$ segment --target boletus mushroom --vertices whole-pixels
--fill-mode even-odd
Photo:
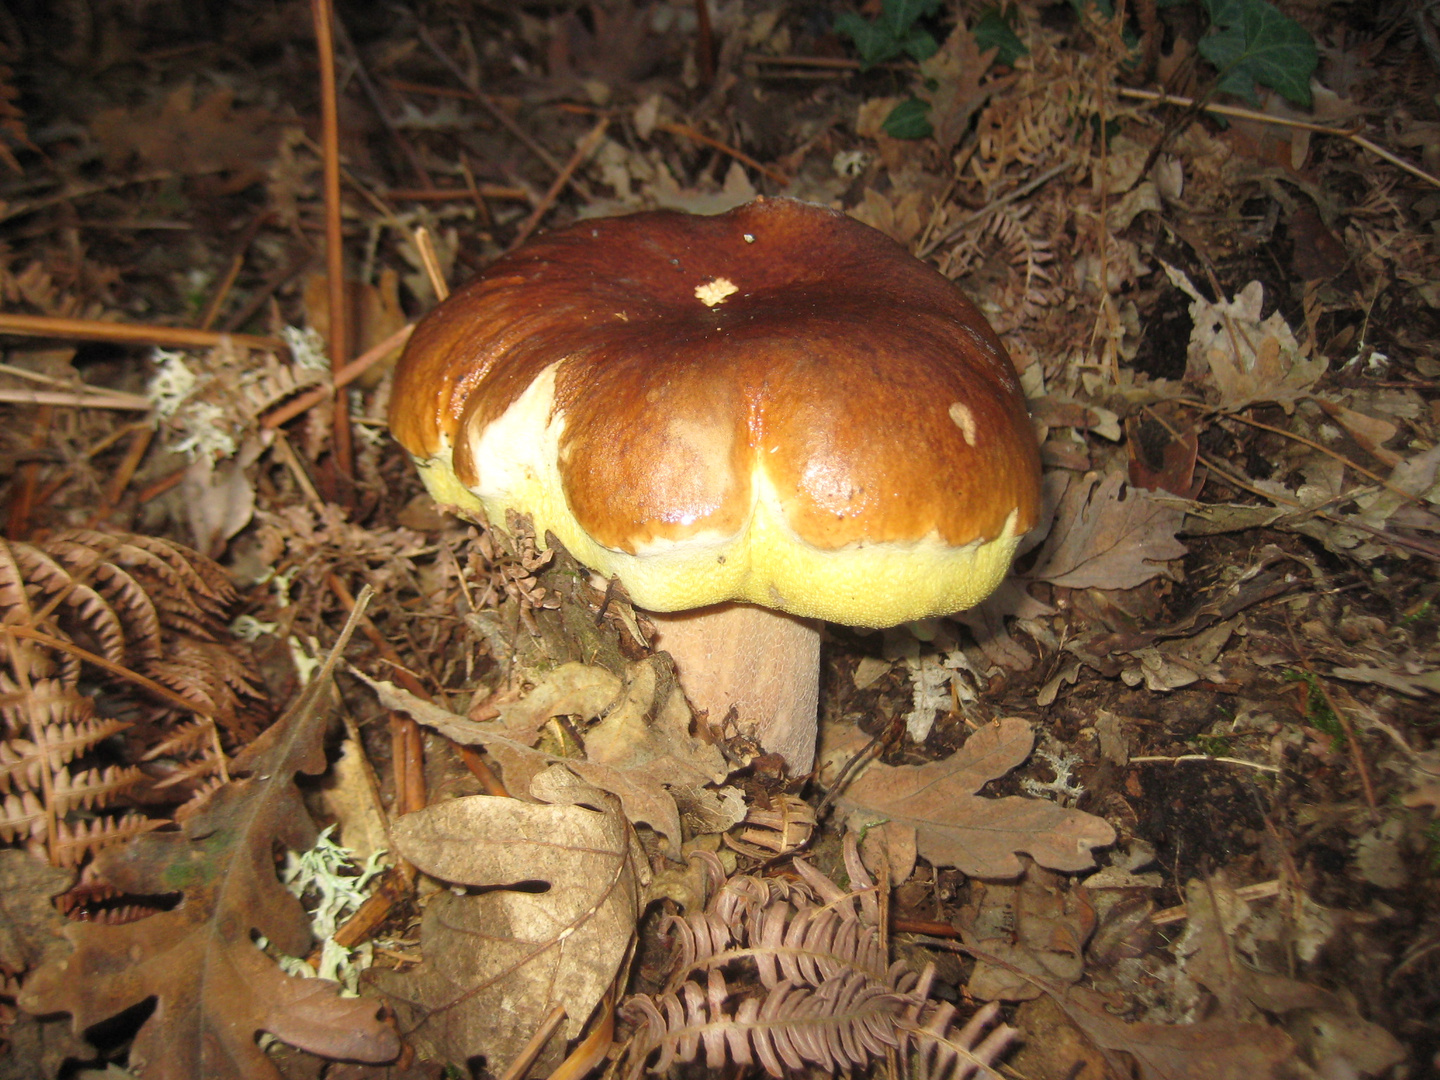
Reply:
[[[1039,454],[1015,370],[985,318],[950,281],[873,229],[832,210],[788,199],[762,199],[714,217],[663,211],[585,221],[543,236],[506,255],[436,308],[415,328],[395,375],[389,423],[437,501],[501,525],[511,509],[530,516],[538,538],[551,531],[584,565],[618,581],[658,626],[657,647],[670,650],[690,701],[716,724],[728,720],[786,759],[792,775],[810,771],[815,753],[820,620],[873,628],[961,610],[986,598],[1007,572],[1019,539],[1039,513]]]

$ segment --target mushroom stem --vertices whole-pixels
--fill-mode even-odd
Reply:
[[[743,603],[724,603],[694,610],[668,613],[646,612],[658,631],[653,645],[672,654],[683,690],[696,710],[708,712],[709,722],[718,732],[734,708],[734,718],[743,734],[754,737],[764,750],[782,755],[792,776],[802,776],[812,769],[816,748],[820,634],[818,620],[802,618]]]

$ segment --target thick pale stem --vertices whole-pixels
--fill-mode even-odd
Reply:
[[[803,619],[748,604],[728,603],[685,612],[648,613],[657,628],[656,648],[668,651],[675,661],[681,684],[694,708],[708,712],[708,721],[719,729],[733,709],[736,726],[744,734],[753,736],[764,750],[782,755],[792,776],[802,776],[811,770],[816,749],[820,635],[818,621]]]

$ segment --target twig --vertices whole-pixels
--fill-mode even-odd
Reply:
[[[397,126],[380,95],[379,90],[370,76],[358,49],[354,46],[344,22],[337,13],[333,13],[333,24],[335,36],[341,45],[350,55],[354,75],[377,117],[405,156],[418,181],[426,187],[433,186],[431,179],[415,147]]]
[[[1353,130],[1348,130],[1312,122],[1270,115],[1258,111],[1235,106],[1212,104],[1203,104],[1202,110],[1220,115],[1280,126],[1290,127],[1343,138],[1418,178],[1440,188],[1440,179],[1403,159]],[[1191,98],[1135,88],[1118,87],[1118,94],[1132,99],[1187,108],[1193,107],[1194,103]]]
[[[784,186],[790,184],[790,177],[775,168],[767,166],[740,150],[684,124],[673,122],[664,121],[656,123],[655,128],[693,141],[709,147],[727,155],[744,165],[757,171],[779,185]]]
[[[108,392],[98,388],[88,388],[83,391],[44,391],[7,388],[0,388],[0,402],[20,404],[72,406],[76,407],[140,411],[148,411],[153,404],[143,396],[117,392]]]
[[[1163,763],[1202,762],[1218,762],[1243,766],[1257,770],[1277,774],[1283,772],[1280,768],[1233,757],[1198,754],[1188,754],[1171,757],[1163,756],[1150,756],[1132,757],[1128,759],[1130,763]]]
[[[189,328],[123,323],[110,321],[27,315],[14,313],[0,313],[0,334],[78,340],[86,340],[180,348],[216,348],[226,338],[241,348],[282,352],[286,347],[280,339],[240,334],[227,334]]]
[[[511,248],[517,247],[527,239],[553,205],[563,187],[571,181],[574,173],[595,150],[604,136],[610,122],[609,117],[602,117],[596,124],[578,143],[575,150],[539,203],[520,226]]]
[[[424,26],[420,25],[415,29],[419,39],[491,115],[498,122],[548,167],[553,174],[560,175],[563,167],[517,122],[481,91],[476,80],[459,66],[435,41]],[[587,202],[593,198],[587,187],[576,178],[573,182],[576,192]]]
[[[392,352],[405,344],[414,329],[414,324],[407,324],[351,362],[336,373],[332,381],[332,387],[336,390],[343,388]],[[319,387],[303,393],[265,416],[261,421],[261,428],[276,428],[311,408],[325,399],[331,392],[331,388]]]
[[[437,253],[429,230],[422,225],[414,229],[414,241],[425,272],[438,301],[443,301],[448,298],[450,289],[441,270]]]
[[[312,0],[312,13],[316,32],[321,95],[327,285],[329,313],[327,346],[333,373],[339,371],[349,359],[346,336],[343,233],[338,136],[338,104],[334,65],[333,14],[331,0]],[[332,440],[336,471],[347,482],[354,474],[348,395],[338,388],[335,392]]]
[[[160,683],[96,653],[91,652],[73,643],[29,627],[16,625],[4,627],[2,633],[33,641],[55,650],[66,652],[80,660],[97,666],[150,692],[180,709],[213,722],[213,717],[200,706]]]
[[[99,505],[87,523],[87,528],[95,529],[110,516],[131,481],[152,441],[156,429],[150,423],[133,426],[130,445],[125,455],[106,488]]]
[[[1364,532],[1390,544],[1412,550],[1434,561],[1440,562],[1440,547],[1422,540],[1389,532],[1354,519],[1344,519],[1328,513],[1319,507],[1308,507],[1298,500],[1259,488],[1210,455],[1199,453],[1196,458],[1231,484],[1275,505],[1290,507],[1298,517],[1315,516],[1338,526]],[[1177,440],[1182,437],[1166,420],[1147,405],[1142,409]],[[1347,493],[1333,498],[1322,506],[1346,500],[1352,496]]]
[[[1271,898],[1280,894],[1281,882],[1278,878],[1270,881],[1251,884],[1234,889],[1236,897],[1245,901],[1250,901]],[[1187,905],[1183,904],[1153,912],[1148,920],[1154,925],[1163,925],[1185,921],[1189,914]]]
[[[532,194],[522,187],[477,182],[475,187],[451,188],[436,187],[428,189],[410,189],[392,188],[383,190],[385,197],[396,202],[434,202],[465,201],[477,195],[483,198],[521,202],[531,202]]]
[[[529,1069],[561,1023],[568,1017],[564,1005],[556,1004],[551,1009],[514,1060],[506,1069],[499,1080],[522,1080]]]
[[[846,73],[859,70],[861,66],[860,62],[854,59],[794,55],[772,56],[757,54],[745,54],[743,60],[748,63],[752,63],[762,66],[784,66],[817,68]],[[915,63],[892,61],[870,66],[870,70],[913,71],[918,67]]]

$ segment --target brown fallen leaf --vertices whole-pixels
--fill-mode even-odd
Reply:
[[[990,79],[982,85],[981,81],[999,50],[994,48],[981,52],[971,31],[961,25],[956,26],[936,53],[921,63],[921,71],[927,83],[922,95],[931,106],[928,116],[935,140],[947,155],[963,138],[976,111],[984,106],[993,94],[1011,85],[1015,80],[1014,76]]]
[[[132,153],[147,167],[170,169],[186,175],[215,170],[236,170],[248,176],[258,176],[276,150],[280,129],[273,116],[262,108],[234,108],[232,92],[220,89],[203,96],[193,84],[187,83],[171,91],[164,100],[134,109],[119,107],[99,111],[90,122],[90,131],[102,148],[110,167],[121,167]]]
[[[537,784],[556,802],[550,805],[484,795],[457,799],[399,818],[391,832],[398,851],[419,869],[446,882],[488,888],[478,895],[437,894],[427,906],[421,927],[422,965],[405,973],[375,970],[365,977],[393,1002],[407,1036],[422,1056],[460,1063],[482,1054],[497,1075],[513,1060],[556,1003],[567,1013],[567,1039],[577,1037],[625,959],[639,912],[647,863],[615,800],[556,766]],[[538,881],[549,886],[543,892],[491,887]]]
[[[1260,970],[1241,951],[1239,929],[1251,919],[1251,906],[1220,872],[1206,880],[1192,880],[1186,887],[1187,931],[1179,943],[1181,954],[1188,954],[1185,970],[1215,996],[1225,1013],[1236,1020],[1253,1021],[1266,1014],[1281,1018],[1289,1033],[1304,1045],[1323,1075],[1381,1075],[1406,1058],[1405,1048],[1383,1028],[1360,1017],[1352,1004],[1333,992],[1292,977]]]
[[[102,880],[131,896],[180,896],[174,907],[124,925],[71,922],[63,930],[74,951],[35,970],[18,996],[22,1008],[37,1015],[68,1011],[78,1032],[153,997],[157,1005],[133,1041],[128,1064],[151,1080],[253,1080],[281,1075],[257,1044],[256,1035],[265,1031],[289,1044],[324,1057],[377,1062],[395,1058],[400,1046],[393,1028],[376,1018],[376,1002],[338,997],[339,985],[327,980],[289,977],[253,942],[261,934],[283,953],[303,956],[312,944],[309,915],[276,876],[275,844],[302,851],[312,847],[317,833],[294,781],[298,772],[317,776],[327,768],[322,741],[331,712],[331,672],[345,638],[288,713],[237,755],[230,770],[241,777],[222,787],[175,832],[153,832],[98,853],[92,867]]]
[[[952,757],[917,767],[871,764],[838,798],[840,806],[867,817],[905,824],[915,829],[919,853],[936,866],[954,866],[971,877],[1006,879],[1017,877],[1024,867],[1016,853],[1025,852],[1041,865],[1055,870],[1076,871],[1094,866],[1093,849],[1113,843],[1116,832],[1103,819],[1044,800],[1010,796],[990,800],[973,794],[983,785],[1022,764],[1033,747],[1033,731],[1025,720],[1011,717],[979,729]]]
[[[1022,971],[1049,977],[1065,984],[1074,984],[1085,971],[1084,947],[1096,926],[1096,913],[1084,888],[1069,888],[1060,876],[1031,865],[1018,883],[972,882],[970,902],[961,909],[956,922],[963,941],[1005,959]],[[1022,1001],[1039,997],[1041,988],[1004,968],[979,960],[965,988],[967,993],[980,1000]]]
[[[1299,398],[1308,396],[1314,384],[1329,366],[1323,356],[1307,357],[1284,318],[1277,311],[1262,320],[1264,293],[1261,283],[1252,281],[1231,300],[1208,301],[1181,270],[1165,265],[1170,281],[1191,297],[1190,311],[1193,327],[1188,349],[1186,381],[1215,388],[1221,410],[1235,411],[1254,404],[1272,402],[1291,412]]]
[[[1072,986],[1061,1003],[1070,1020],[1100,1047],[1129,1054],[1138,1066],[1140,1080],[1299,1080],[1316,1075],[1298,1060],[1295,1043],[1285,1032],[1270,1025],[1223,1020],[1181,1025],[1129,1022],[1109,1013],[1100,994]]]
[[[1115,472],[1102,477],[1093,473],[1071,481],[1060,502],[1054,524],[1029,578],[1071,588],[1129,589],[1166,572],[1162,562],[1183,557],[1188,549],[1174,536],[1184,521],[1184,511],[1138,489],[1125,487],[1125,477]]]
[[[390,684],[354,672],[376,692],[385,707],[403,712],[462,745],[482,745],[500,763],[507,785],[518,794],[528,792],[533,779],[554,764],[561,764],[594,786],[617,796],[629,821],[650,825],[679,852],[682,810],[697,831],[722,832],[745,817],[743,803],[727,789],[717,792],[708,788],[729,772],[717,750],[688,735],[688,710],[682,719],[673,706],[673,694],[657,702],[654,695],[661,692],[653,658],[630,665],[628,684],[591,665],[566,665],[517,701],[506,705],[496,724],[476,722],[418,698]],[[586,751],[600,760],[561,758],[530,747],[541,714],[557,707],[604,711],[606,717],[586,734]]]

